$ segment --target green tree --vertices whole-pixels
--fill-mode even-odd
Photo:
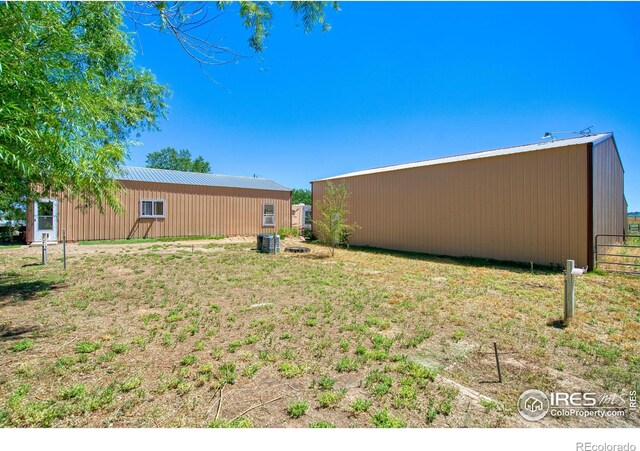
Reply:
[[[236,12],[244,27],[249,31],[248,46],[257,53],[263,52],[272,26],[273,12],[274,8],[287,6],[296,18],[300,19],[304,31],[309,34],[317,25],[324,31],[329,31],[332,25],[326,20],[325,11],[331,9],[340,12],[339,2],[307,1],[277,2],[255,1],[229,2],[135,2],[125,3],[125,13],[136,24],[153,28],[171,35],[176,39],[187,54],[204,66],[221,65],[247,58],[249,56],[221,44],[225,36],[215,36],[216,28],[212,24],[223,17],[220,11],[224,12],[224,18]]]
[[[17,202],[12,202],[2,198],[5,196],[0,196],[0,220],[4,221],[8,221],[8,226],[7,231],[0,236],[0,239],[5,240],[10,242],[13,241],[13,232],[15,229],[16,221],[26,221],[26,212],[24,207],[25,206]]]
[[[193,160],[192,165],[192,167],[191,172],[209,173],[211,172],[211,168],[209,162],[205,161],[203,157],[200,156]]]
[[[295,187],[292,191],[292,204],[298,204],[302,203],[306,205],[311,205],[311,189],[295,189]]]
[[[149,153],[146,159],[146,166],[152,168],[175,170],[193,172],[207,173],[211,172],[210,164],[200,156],[193,160],[190,150],[185,149],[178,151],[172,147],[167,147],[158,151]]]
[[[0,5],[0,203],[25,202],[41,196],[65,193],[89,203],[93,202],[120,210],[116,192],[119,186],[112,176],[126,159],[132,133],[157,129],[157,119],[165,114],[168,89],[158,84],[150,71],[135,66],[132,38],[125,30],[126,25],[144,25],[174,36],[186,52],[202,65],[223,64],[246,57],[220,44],[221,39],[211,36],[214,21],[222,16],[217,10],[236,8],[243,25],[250,32],[249,47],[256,52],[262,52],[271,27],[273,5],[281,6],[288,3],[248,2],[233,4],[226,2],[154,2],[8,2]],[[294,2],[287,4],[309,33],[318,23],[324,31],[330,28],[324,17],[328,2]],[[206,168],[204,159],[195,159],[199,170]],[[131,20],[125,24],[125,15]]]
[[[149,71],[136,67],[130,38],[123,30],[122,12],[118,4],[81,2],[54,3],[10,2],[0,7],[0,162],[0,196],[11,201],[23,201],[46,194],[67,192],[88,202],[92,200],[119,208],[115,193],[118,186],[111,177],[126,157],[129,137],[134,130],[152,130],[156,128],[156,119],[163,114],[168,90],[157,83]]]
[[[348,209],[348,199],[350,194],[344,181],[336,185],[329,181],[325,186],[323,197],[319,204],[319,219],[314,220],[314,227],[318,235],[320,242],[328,246],[330,249],[331,256],[334,256],[335,248],[344,244],[348,244],[348,238],[353,231],[359,227],[355,224],[350,224],[348,221],[349,210]]]

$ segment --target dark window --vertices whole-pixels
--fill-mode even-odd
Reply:
[[[275,224],[275,204],[263,204],[262,209],[262,225],[266,227],[273,227]]]
[[[140,217],[145,218],[162,218],[165,216],[164,211],[164,200],[148,199],[150,200],[141,200],[140,209]]]

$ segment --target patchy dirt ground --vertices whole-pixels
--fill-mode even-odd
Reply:
[[[563,277],[561,273],[371,249],[339,250],[329,259],[325,249],[311,244],[312,253],[267,255],[254,251],[254,238],[230,238],[224,240],[80,246],[69,245],[69,270],[63,272],[58,245],[50,247],[50,265],[39,266],[40,248],[0,249],[0,426],[153,427],[312,427],[547,427],[640,426],[638,416],[630,412],[625,418],[546,418],[536,423],[524,421],[516,411],[517,398],[528,388],[623,394],[640,389],[640,278],[610,274],[588,274],[577,281],[577,315],[572,327],[562,330],[547,325],[562,314]],[[498,384],[492,343],[497,342],[500,352],[503,382]],[[300,244],[290,238],[284,245]]]

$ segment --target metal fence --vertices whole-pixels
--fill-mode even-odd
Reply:
[[[629,232],[632,233],[640,233],[640,223],[630,223],[628,226]]]
[[[608,271],[631,274],[640,274],[640,235],[628,235],[600,234],[595,237],[595,267]]]

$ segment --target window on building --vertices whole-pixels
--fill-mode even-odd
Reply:
[[[142,199],[140,202],[140,218],[164,218],[165,216],[164,200],[154,199]]]
[[[262,225],[265,227],[273,227],[275,224],[275,204],[262,204]]]

